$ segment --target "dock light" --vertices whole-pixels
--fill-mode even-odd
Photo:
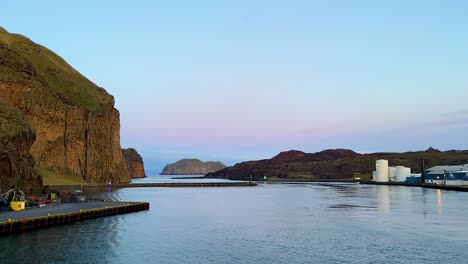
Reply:
[[[8,222],[11,222],[13,220],[10,218],[8,218]]]
[[[82,212],[82,209],[80,209],[79,212]]]
[[[106,208],[108,208],[107,204],[105,207]]]
[[[49,214],[48,212],[48,216],[51,216],[50,212]]]

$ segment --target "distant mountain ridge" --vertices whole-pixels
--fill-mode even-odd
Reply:
[[[315,153],[305,153],[301,151],[293,150],[282,152],[277,155],[269,161],[273,163],[292,162],[305,162],[327,160],[332,160],[356,156],[361,155],[351,150],[343,149],[328,149],[323,151]]]
[[[426,168],[438,165],[468,164],[468,150],[453,150],[443,152],[431,147],[425,151],[421,151],[400,153],[382,153],[360,154],[348,149],[330,149],[315,153],[307,153],[297,150],[293,150],[282,152],[270,159],[242,162],[212,173],[208,173],[205,177],[210,178],[226,178],[236,180],[245,180],[250,179],[250,174],[256,180],[266,177],[273,179],[295,180],[320,179],[351,179],[354,177],[369,177],[375,169],[375,161],[379,159],[387,159],[392,166],[402,165],[412,168],[412,172],[420,172],[420,163],[421,159],[425,159]]]
[[[200,160],[196,159],[183,159],[174,163],[166,165],[160,175],[202,175],[220,170],[226,167],[224,164],[218,161],[216,162],[212,161],[204,162]]]

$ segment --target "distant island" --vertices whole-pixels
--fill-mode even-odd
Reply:
[[[174,163],[166,165],[160,175],[203,175],[220,170],[226,168],[224,164],[218,161],[216,162],[212,161],[204,162],[200,160],[196,159],[183,159]]]

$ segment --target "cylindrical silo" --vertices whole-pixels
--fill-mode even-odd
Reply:
[[[376,163],[376,182],[388,182],[389,180],[389,173],[388,160],[377,160]]]
[[[397,181],[396,174],[396,167],[391,166],[390,168],[389,166],[389,177],[390,181],[395,182],[393,181]]]
[[[397,166],[396,169],[396,177],[398,182],[405,182],[407,177],[410,177],[411,175],[411,169],[407,167],[401,166]]]
[[[407,177],[411,177],[411,168],[407,167],[406,166],[404,170],[405,172],[405,176],[403,180],[403,181],[407,181],[406,180]]]

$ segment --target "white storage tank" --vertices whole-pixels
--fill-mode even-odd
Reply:
[[[390,168],[389,166],[389,180],[393,182],[397,181],[396,174],[396,167],[391,166]]]
[[[411,177],[411,169],[407,167],[401,166],[397,166],[396,169],[396,178],[397,182],[405,182],[407,177]]]
[[[388,160],[377,160],[376,163],[376,182],[388,182],[389,180],[389,173]]]
[[[411,177],[411,168],[407,167],[405,167],[404,170],[404,175],[405,176],[401,177],[401,181],[404,181],[402,182],[406,181],[407,176],[408,177]]]

